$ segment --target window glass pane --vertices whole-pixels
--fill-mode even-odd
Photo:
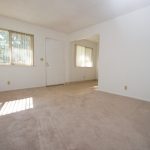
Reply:
[[[33,65],[33,37],[29,35],[18,33],[12,32],[12,36],[11,34],[12,40],[12,62],[13,64],[22,65]]]
[[[85,65],[85,47],[79,46],[77,46],[76,49],[76,66],[80,67],[84,67]]]
[[[92,55],[92,49],[90,48],[86,48],[85,61],[85,66],[88,67],[92,67],[93,66]]]
[[[93,52],[92,48],[85,48],[87,47],[77,45],[76,48],[76,66],[79,67],[93,67]]]
[[[4,30],[0,30],[0,64],[10,64],[10,51],[11,53],[9,46],[9,32]]]

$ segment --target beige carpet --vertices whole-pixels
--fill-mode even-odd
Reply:
[[[79,83],[63,86],[58,86],[43,88],[37,88],[24,90],[20,90],[8,92],[0,92],[0,150],[150,150],[150,103],[133,99],[100,92],[95,90],[95,82],[87,82],[85,83]]]

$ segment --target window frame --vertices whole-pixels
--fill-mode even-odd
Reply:
[[[6,31],[9,32],[9,42],[10,56],[10,63],[8,64],[0,64],[0,66],[17,66],[30,67],[34,67],[35,66],[34,61],[34,34],[32,34],[21,32],[8,29],[2,28],[0,28],[0,30]],[[12,61],[12,42],[11,37],[12,39],[12,33],[21,34],[26,35],[31,37],[32,41],[31,44],[32,42],[32,49],[33,53],[32,57],[33,63],[31,65],[21,64],[14,64]]]
[[[93,48],[86,46],[84,46],[80,44],[75,44],[75,67],[78,68],[93,68],[94,66],[94,61],[93,56],[94,58],[94,52]],[[86,66],[82,67],[83,66],[77,66],[76,59],[77,61],[77,46],[80,46],[85,48],[85,56],[86,54],[86,50],[87,48],[92,50],[92,59],[91,57],[92,62],[92,66],[90,67]]]

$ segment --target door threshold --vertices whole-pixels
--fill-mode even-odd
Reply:
[[[62,84],[50,85],[46,85],[46,87],[51,87],[58,86],[65,85],[63,82]]]

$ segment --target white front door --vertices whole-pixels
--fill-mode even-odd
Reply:
[[[46,84],[49,85],[56,85],[65,83],[65,46],[63,41],[56,40],[48,38],[46,40]]]

